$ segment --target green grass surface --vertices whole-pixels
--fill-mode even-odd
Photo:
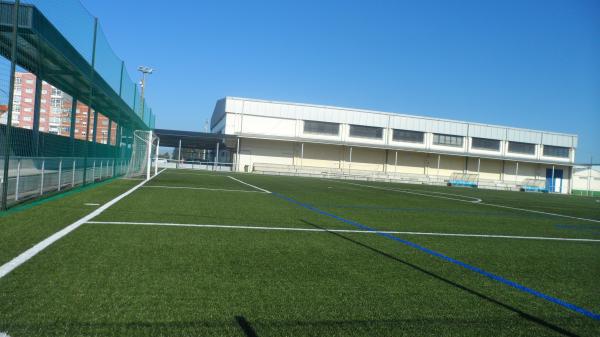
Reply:
[[[7,332],[11,337],[34,336],[594,336],[600,334],[600,322],[519,291],[402,244],[375,234],[161,226],[89,223],[69,234],[0,280],[0,332]],[[419,232],[488,234],[600,239],[600,223],[496,207],[487,204],[510,206],[600,220],[600,204],[591,198],[365,182],[349,182],[318,179],[235,174],[238,179],[376,229]],[[165,171],[147,185],[204,188],[188,189],[140,188],[92,220],[102,222],[134,222],[303,228],[356,229],[348,224],[297,205],[271,194],[238,192],[254,190],[221,174],[183,170]],[[501,238],[449,237],[396,234],[400,237],[587,309],[600,313],[600,242],[545,241]],[[59,229],[66,226],[94,209],[81,206],[87,202],[106,202],[139,182],[118,181],[0,218],[0,237],[9,244],[0,248],[2,263]],[[457,199],[482,198],[482,204],[439,198],[440,194]],[[361,185],[384,187],[389,191]]]

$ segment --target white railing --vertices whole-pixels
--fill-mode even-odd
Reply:
[[[331,168],[274,164],[256,163],[247,170],[258,174],[279,175],[285,175],[349,180],[375,181],[401,183],[433,185],[447,185],[452,176],[417,174],[411,173],[387,172],[349,169]],[[519,191],[519,186],[513,182],[502,181],[498,180],[479,179],[477,183],[477,187],[488,189]]]
[[[233,170],[233,163],[216,162],[208,161],[196,161],[180,160],[182,161],[167,159],[158,159],[157,162],[159,168],[184,169],[202,170],[213,171],[225,171],[229,172]]]
[[[128,163],[125,159],[105,158],[62,157],[61,157],[11,157],[9,168],[7,184],[7,203],[12,204],[46,194],[57,192],[83,184],[85,175],[86,183],[92,183],[124,174],[127,168]],[[0,185],[6,183],[0,179]]]

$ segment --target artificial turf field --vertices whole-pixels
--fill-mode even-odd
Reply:
[[[600,203],[596,198],[384,183],[178,170],[166,170],[0,279],[0,332],[12,337],[68,336],[599,336],[600,330]],[[0,266],[5,264],[24,251],[140,183],[135,180],[117,180],[20,210],[10,211],[0,217]],[[465,267],[462,262],[587,311],[586,315],[492,279]],[[371,229],[400,233],[374,233]]]

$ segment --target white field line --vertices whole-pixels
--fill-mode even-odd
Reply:
[[[88,206],[98,206],[101,204],[97,203],[86,203],[83,205]]]
[[[491,206],[496,207],[509,209],[522,211],[534,213],[554,216],[567,218],[585,221],[600,223],[600,220],[571,216],[557,213],[553,213],[541,211],[526,209],[508,206],[496,204],[494,204],[482,202],[481,205]]]
[[[236,177],[228,176],[229,178],[234,180],[238,182],[256,189],[262,191],[266,193],[271,193],[271,192],[267,190],[256,186],[245,182],[235,178]]]
[[[340,182],[342,183],[352,185],[372,188],[377,189],[392,191],[403,193],[412,194],[431,197],[440,198],[470,203],[481,203],[482,199],[474,197],[458,195],[459,194],[454,194],[439,192],[434,192],[422,193],[410,190],[402,189],[389,188],[377,186],[362,184],[346,182]],[[464,198],[465,199],[454,198],[456,197]],[[472,200],[464,200],[466,199],[474,199]],[[453,197],[449,197],[447,196],[455,196]]]
[[[95,217],[119,201],[132,193],[145,184],[148,181],[144,181],[113,199],[103,205],[87,215],[38,243],[11,260],[0,267],[0,279],[12,271],[55,242]],[[150,180],[157,176],[164,171],[164,169],[150,179]]]
[[[213,188],[197,187],[179,186],[175,186],[153,185],[145,185],[147,186],[143,186],[143,188],[152,188],[173,189],[178,189],[197,190],[214,191],[235,192],[260,193],[264,193],[266,192],[251,190],[247,190],[229,189]]]
[[[489,206],[509,209],[516,210],[533,213],[567,218],[585,221],[600,223],[600,220],[578,217],[556,213],[547,212],[527,209],[508,206],[483,202],[482,203],[482,199],[477,198],[473,197],[463,196],[461,197],[477,199],[474,201],[470,201],[433,195],[424,193],[419,193],[411,191],[399,189],[390,188],[386,188],[377,186],[368,185],[345,182],[340,182],[343,183],[358,186],[373,188],[404,193],[414,194],[432,197],[442,198],[447,199],[471,203]],[[439,192],[430,192],[433,193],[460,196],[456,194],[451,194]]]
[[[211,228],[242,229],[284,231],[322,232],[358,233],[371,234],[379,233],[392,234],[420,235],[429,236],[475,237],[486,238],[520,239],[537,240],[569,241],[584,242],[600,242],[600,239],[567,238],[555,237],[522,236],[500,235],[476,234],[446,233],[424,232],[398,231],[377,231],[361,230],[339,229],[302,228],[286,227],[271,227],[257,226],[235,225],[196,224],[165,223],[147,222],[132,222],[110,221],[88,221],[87,224],[114,224],[133,225],[156,226],[190,227]]]
[[[184,172],[179,172],[172,170],[174,169],[169,169],[169,171],[165,174],[174,174],[183,175],[200,176],[223,177],[226,175],[224,174],[214,174],[202,173]]]

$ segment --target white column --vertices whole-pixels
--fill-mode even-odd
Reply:
[[[304,150],[304,143],[301,143],[301,154],[300,165],[302,168],[303,164]]]
[[[40,195],[43,194],[44,178],[45,164],[45,160],[42,161],[41,174],[40,192]]]
[[[72,171],[72,182],[71,187],[74,187],[75,183],[76,166],[76,159],[73,160]]]
[[[16,178],[15,193],[15,201],[18,201],[19,195],[19,183],[20,177],[21,163],[21,159],[18,159],[17,168]]]
[[[178,156],[176,168],[179,168],[179,166],[181,162],[181,139],[179,139],[179,141]]]
[[[61,158],[59,163],[58,178],[58,189],[56,190],[60,191],[61,190],[61,186],[62,182],[61,183],[62,173],[62,160]]]
[[[146,176],[146,180],[149,180],[150,178],[151,165],[152,147],[152,136],[153,132],[151,131],[149,131],[148,143],[147,148],[147,163]]]
[[[437,175],[439,178],[440,163],[441,159],[441,155],[439,154],[438,153],[437,168]]]
[[[352,152],[353,148],[351,147],[350,147],[349,152],[349,166],[348,168],[350,172],[352,161]]]
[[[395,155],[394,168],[395,166],[394,172],[398,173],[397,172],[397,167],[398,153],[399,152],[395,151]]]
[[[217,164],[219,160],[219,152],[220,145],[219,141],[216,145],[216,151],[214,159],[213,168],[213,170],[216,170],[217,168]]]
[[[157,144],[155,152],[155,167],[154,174],[155,176],[158,172],[158,160],[159,152],[160,140],[158,137],[157,142]]]
[[[235,168],[236,166],[236,171],[240,171],[239,163],[240,147],[240,139],[238,136],[237,140],[236,153],[236,163]]]

